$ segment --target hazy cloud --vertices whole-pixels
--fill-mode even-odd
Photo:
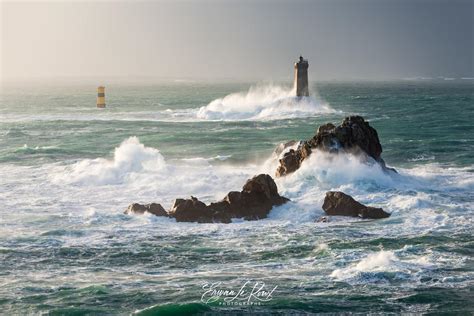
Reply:
[[[154,80],[158,78],[233,79],[276,80],[291,78],[293,61],[302,53],[310,62],[310,76],[317,79],[392,78],[428,76],[473,77],[473,0],[397,0],[324,0],[320,1],[170,1],[122,2],[114,1],[78,2],[1,2],[1,73],[3,79],[52,77],[135,78]]]

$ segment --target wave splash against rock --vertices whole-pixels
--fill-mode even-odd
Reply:
[[[230,223],[232,218],[242,218],[246,220],[256,220],[266,218],[273,207],[286,203],[289,199],[279,195],[277,187],[272,177],[266,174],[259,174],[246,182],[241,192],[233,191],[229,192],[223,200],[206,205],[193,196],[189,199],[176,199],[171,209],[167,211],[159,204],[155,203],[144,205],[133,203],[124,213],[129,214],[138,214],[149,213],[159,216],[171,217],[180,222],[219,223]],[[382,149],[377,132],[361,116],[351,116],[345,118],[339,126],[328,123],[319,127],[315,136],[307,141],[300,142],[296,150],[291,148],[279,161],[280,165],[277,169],[276,176],[281,177],[293,172],[300,168],[302,162],[312,155],[316,155],[316,150],[330,154],[349,153],[354,154],[366,160],[378,163],[385,172],[396,171],[386,166],[384,161],[381,157]],[[327,215],[346,216],[377,219],[391,216],[382,209],[363,205],[355,200],[350,196],[342,192],[330,192],[326,192],[323,208]],[[286,146],[294,146],[295,142],[289,142],[277,148],[276,153],[280,154],[284,152]]]
[[[292,149],[285,153],[280,160],[280,165],[277,169],[275,175],[279,177],[292,173],[300,168],[302,162],[308,158],[314,150],[318,149],[325,152],[334,153],[344,152],[358,155],[363,157],[367,160],[372,160],[380,164],[385,171],[391,171],[396,172],[395,169],[386,167],[385,163],[381,156],[382,149],[377,132],[362,116],[349,116],[344,119],[341,124],[337,127],[331,123],[324,124],[318,128],[315,136],[309,140],[300,142],[296,150]]]
[[[247,92],[232,93],[224,97],[214,100],[207,105],[200,108],[196,114],[197,118],[207,120],[273,120],[312,116],[323,113],[330,113],[335,111],[331,107],[320,100],[313,97],[296,97],[294,88],[290,88],[271,85],[251,87]]]

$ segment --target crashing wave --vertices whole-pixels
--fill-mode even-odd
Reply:
[[[368,164],[353,154],[330,154],[318,151],[307,159],[300,169],[286,177],[274,179],[282,196],[292,199],[290,203],[273,209],[269,215],[269,219],[295,223],[310,223],[324,214],[321,208],[326,190],[334,190],[346,192],[363,203],[379,206],[385,204],[390,212],[399,212],[401,217],[407,218],[406,226],[418,230],[430,230],[436,227],[461,223],[467,215],[462,214],[448,221],[446,216],[432,209],[436,206],[456,210],[459,206],[443,199],[437,192],[441,187],[443,191],[465,192],[473,186],[472,176],[468,169],[445,169],[433,164],[410,169],[400,169],[400,174],[389,174],[383,171],[378,164]],[[182,159],[166,161],[157,149],[145,146],[134,136],[122,142],[115,150],[112,158],[85,159],[70,165],[48,169],[49,177],[58,189],[73,195],[93,200],[100,204],[104,201],[126,206],[133,200],[139,202],[160,202],[166,207],[170,206],[176,197],[196,196],[206,202],[222,199],[230,191],[239,189],[246,180],[256,173],[267,173],[272,175],[282,154],[273,153],[272,157],[262,164],[231,165],[224,162],[215,163],[215,159]],[[341,219],[341,221],[353,221],[356,219]],[[334,224],[338,223],[340,219],[335,219]],[[423,193],[427,191],[436,193]]]
[[[157,149],[143,146],[140,142],[137,137],[130,137],[121,143],[119,147],[115,148],[113,159],[110,160],[102,158],[92,159],[86,159],[76,163],[69,167],[66,172],[59,176],[59,180],[71,183],[106,184],[115,184],[123,182],[126,177],[133,173],[137,173],[143,170],[154,171],[161,171],[166,168],[164,159]]]
[[[296,97],[293,89],[272,85],[251,87],[247,92],[232,93],[222,98],[214,100],[207,105],[200,108],[196,114],[199,119],[212,120],[271,120],[313,116],[323,113],[331,113],[335,111],[328,105],[313,97]]]

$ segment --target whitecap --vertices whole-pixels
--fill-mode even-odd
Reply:
[[[343,281],[353,284],[360,283],[383,283],[390,282],[394,279],[411,279],[415,280],[419,279],[421,273],[425,273],[429,270],[435,268],[436,266],[427,255],[424,255],[412,258],[401,258],[397,251],[379,250],[381,251],[370,253],[356,262],[351,263],[346,267],[334,270],[330,275],[334,280]]]

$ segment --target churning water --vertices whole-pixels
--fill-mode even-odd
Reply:
[[[107,109],[95,109],[95,86],[4,88],[0,105],[0,259],[0,305],[3,313],[102,314],[149,314],[212,312],[226,310],[288,312],[473,312],[474,262],[473,220],[474,210],[474,100],[472,83],[389,82],[385,83],[328,83],[317,86],[318,96],[297,101],[290,88],[274,85],[173,83],[160,85],[107,87]],[[321,123],[337,123],[351,114],[363,115],[378,132],[387,164],[399,170],[397,176],[384,173],[377,165],[366,165],[353,156],[312,155],[296,173],[276,180],[280,193],[292,201],[272,210],[268,219],[251,222],[237,220],[230,224],[177,223],[169,218],[123,215],[123,211],[131,202],[158,202],[168,209],[176,198],[194,196],[206,202],[222,199],[228,191],[239,190],[247,178],[263,172],[273,175],[278,162],[273,150],[280,142],[310,138]],[[379,206],[392,213],[392,217],[374,222],[340,217],[328,223],[314,223],[323,213],[321,206],[327,190],[341,190],[366,204]],[[203,284],[220,282],[220,288],[239,289],[247,280],[275,288],[271,300],[252,306],[223,306],[202,302]]]

